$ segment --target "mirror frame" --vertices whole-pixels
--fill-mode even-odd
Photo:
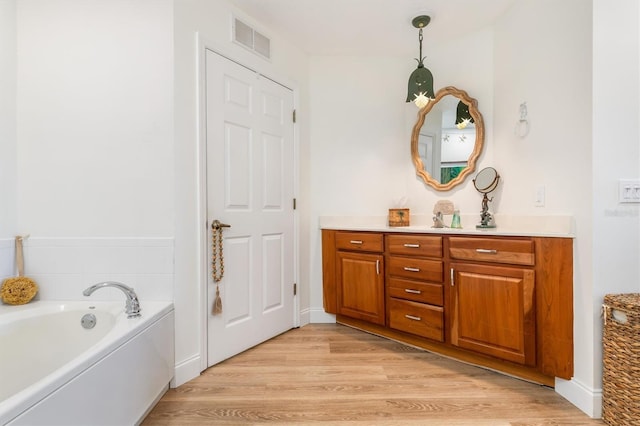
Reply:
[[[445,191],[449,190],[465,181],[466,177],[475,171],[477,159],[482,152],[484,145],[484,124],[482,116],[477,107],[477,100],[469,96],[466,91],[457,88],[452,86],[447,86],[438,91],[434,99],[418,112],[418,119],[412,131],[411,144],[411,149],[412,159],[416,169],[416,174],[422,178],[425,184],[430,186],[438,191]],[[468,160],[467,165],[456,178],[445,184],[440,183],[426,172],[418,150],[419,135],[426,116],[441,99],[447,95],[451,95],[461,100],[469,106],[469,111],[474,120],[476,131],[476,139],[474,148]]]

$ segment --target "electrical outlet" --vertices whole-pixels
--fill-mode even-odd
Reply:
[[[535,192],[534,205],[537,207],[543,207],[545,204],[545,187],[544,185],[540,185],[536,187]]]
[[[640,179],[619,179],[619,203],[640,203]]]

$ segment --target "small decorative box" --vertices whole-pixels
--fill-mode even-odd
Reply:
[[[389,209],[389,216],[388,214],[389,222],[389,227],[406,226],[410,226],[410,209],[406,208],[404,209]]]

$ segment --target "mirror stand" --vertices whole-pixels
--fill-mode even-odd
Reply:
[[[480,214],[481,219],[480,224],[476,225],[476,228],[494,228],[496,227],[492,214],[488,210],[488,203],[494,199],[488,197],[486,192],[483,195],[481,215]]]
[[[490,198],[486,195],[496,189],[498,185],[500,177],[495,169],[491,167],[487,167],[478,172],[475,179],[473,179],[474,185],[477,191],[483,194],[481,216],[480,224],[476,225],[476,228],[480,229],[495,228],[496,226],[493,217],[488,208],[488,203],[492,201],[494,197]]]

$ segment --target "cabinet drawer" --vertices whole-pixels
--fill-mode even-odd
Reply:
[[[387,235],[387,246],[389,254],[407,255],[411,256],[442,257],[442,236],[426,236],[420,235],[416,236],[412,235]]]
[[[387,283],[387,292],[388,296],[403,299],[424,303],[441,306],[443,305],[443,288],[442,284],[418,282],[399,278],[390,278]]]
[[[388,264],[388,271],[390,276],[401,277],[417,280],[439,282],[443,282],[443,261],[420,259],[410,257],[390,256]]]
[[[509,239],[477,238],[449,237],[449,254],[451,258],[455,259],[502,263],[524,265],[535,265],[534,244],[532,240],[526,239]]]
[[[439,341],[444,341],[443,322],[443,308],[414,302],[390,298],[388,303],[389,315],[389,327],[402,331],[433,339]]]
[[[352,232],[337,232],[335,238],[335,242],[337,250],[352,250],[376,252],[382,252],[384,248],[383,239],[383,235],[378,233]]]

